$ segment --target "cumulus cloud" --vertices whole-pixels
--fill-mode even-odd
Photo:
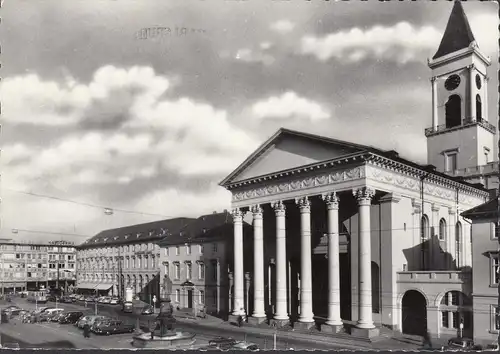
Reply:
[[[331,116],[329,110],[324,107],[319,103],[306,98],[300,97],[294,92],[287,92],[279,96],[274,96],[265,100],[259,101],[253,104],[251,110],[254,115],[255,116],[260,119],[269,118],[280,118],[278,119],[295,118],[306,119],[312,121],[316,121],[328,119]]]
[[[368,58],[391,60],[403,63],[410,61],[423,61],[438,46],[442,34],[431,26],[417,28],[406,22],[401,22],[391,27],[381,26],[375,26],[368,29],[354,28],[329,34],[323,37],[309,35],[302,38],[299,50],[301,54],[314,56],[321,61],[327,61],[333,58],[346,62],[356,62]]]
[[[285,34],[291,32],[295,28],[295,24],[289,20],[279,20],[279,21],[272,23],[270,27],[271,29],[272,30],[281,34]]]

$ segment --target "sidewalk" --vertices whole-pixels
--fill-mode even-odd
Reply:
[[[324,344],[341,345],[347,348],[360,349],[384,350],[397,349],[405,350],[418,349],[420,345],[413,343],[407,343],[391,338],[384,338],[376,342],[362,341],[345,333],[337,334],[333,335],[310,332],[306,332],[295,330],[277,330],[269,328],[256,327],[244,324],[241,328],[231,324],[213,316],[207,317],[207,319],[198,319],[196,320],[178,319],[178,324],[187,323],[201,327],[220,328],[222,333],[225,330],[262,336],[272,338],[275,332],[280,339],[293,340],[299,340],[305,342],[315,343],[320,342]]]

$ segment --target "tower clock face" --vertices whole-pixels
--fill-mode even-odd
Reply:
[[[445,88],[450,91],[454,90],[459,86],[461,81],[460,76],[459,76],[455,74],[447,78],[447,79],[445,82]]]
[[[480,74],[476,74],[475,80],[476,82],[477,89],[481,89],[482,84],[481,79],[479,75]]]

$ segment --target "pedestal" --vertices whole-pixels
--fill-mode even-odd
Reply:
[[[353,337],[357,337],[362,339],[369,340],[373,338],[380,336],[380,332],[379,328],[371,328],[367,329],[363,328],[353,327],[351,329],[351,334]]]
[[[344,326],[342,325],[334,325],[322,324],[321,327],[321,332],[332,334],[340,333],[343,332],[344,328]]]
[[[270,325],[271,327],[275,327],[280,328],[289,324],[290,324],[290,320],[288,319],[274,319],[274,318],[270,320]]]
[[[314,327],[315,326],[315,322],[295,322],[293,325],[294,329],[304,330],[308,330]]]
[[[248,323],[252,325],[258,325],[265,322],[268,319],[265,317],[249,317],[248,319]]]

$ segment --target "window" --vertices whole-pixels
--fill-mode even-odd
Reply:
[[[439,223],[439,240],[441,241],[445,241],[446,239],[446,223],[445,219],[442,218]]]
[[[204,263],[200,262],[199,264],[198,262],[198,278],[200,279],[204,279],[205,277],[205,267]]]
[[[191,263],[186,263],[186,279],[189,280],[192,278],[192,267]]]
[[[481,98],[479,94],[477,94],[476,97],[476,113],[477,121],[481,121],[482,119],[482,105]]]
[[[445,154],[445,171],[448,172],[452,172],[456,170],[457,168],[457,153],[455,152],[450,152]]]
[[[491,269],[490,273],[491,285],[498,285],[499,281],[499,273],[500,267],[499,258],[498,254],[491,254],[490,257],[490,261]]]
[[[445,105],[445,120],[446,128],[451,128],[462,125],[461,98],[459,95],[453,94],[455,95],[451,95]]]
[[[165,263],[164,268],[164,272],[166,276],[169,276],[169,264],[167,263]]]
[[[175,301],[178,302],[180,301],[180,291],[181,290],[177,289],[175,291]]]
[[[205,304],[205,294],[203,290],[199,290],[199,298],[200,304]]]
[[[494,223],[493,224],[493,237],[494,239],[498,239],[500,234],[500,222],[496,222]]]
[[[169,254],[169,249],[167,246],[164,250],[165,257],[166,256],[170,255]]]
[[[217,280],[217,261],[212,261],[212,280],[216,282]]]
[[[180,251],[180,250],[179,246],[176,246],[175,254],[178,255],[179,255]]]
[[[460,248],[461,248],[462,228],[461,223],[457,221],[455,228],[455,258],[456,266],[459,267],[461,266],[461,259],[460,261],[461,252]]]
[[[213,246],[213,252],[216,253],[217,253],[218,249],[218,247],[217,243],[214,243]]]
[[[200,254],[203,254],[204,252],[204,245],[202,244],[203,245],[199,245],[199,250]]]
[[[500,307],[493,305],[492,304],[491,319],[491,329],[494,331],[500,331]]]
[[[178,263],[176,263],[174,267],[175,271],[175,279],[180,279],[180,264]]]
[[[186,254],[189,255],[191,254],[191,245],[186,245]]]
[[[485,160],[485,164],[487,164],[491,161],[489,161],[490,149],[489,149],[486,147],[483,148],[484,152]]]
[[[214,305],[218,304],[217,303],[217,290],[213,290],[212,293],[213,306]]]

